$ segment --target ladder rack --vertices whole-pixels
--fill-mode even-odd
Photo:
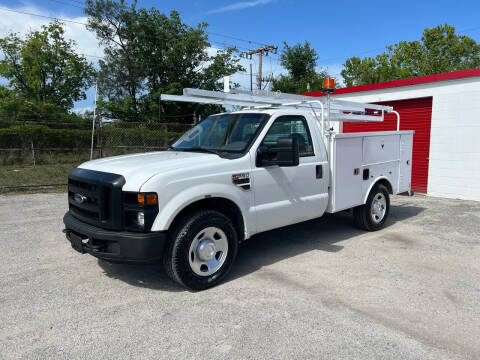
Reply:
[[[375,104],[353,102],[334,99],[329,96],[320,98],[307,96],[259,90],[250,92],[250,91],[237,90],[233,89],[229,92],[212,91],[199,89],[185,88],[182,95],[177,95],[161,94],[161,100],[166,101],[174,101],[237,106],[240,106],[252,109],[259,109],[278,108],[311,110],[320,122],[321,122],[323,132],[326,124],[328,130],[330,127],[330,121],[367,122],[383,122],[385,113],[395,113],[397,116],[397,132],[399,129],[400,117],[398,112],[394,111],[393,107]]]

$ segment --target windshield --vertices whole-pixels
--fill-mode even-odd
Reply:
[[[268,118],[268,115],[256,113],[232,114],[225,114],[210,116],[181,136],[171,147],[173,150],[186,151],[206,151],[219,152],[242,153],[247,150],[259,130]]]

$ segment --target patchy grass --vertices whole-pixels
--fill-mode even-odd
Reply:
[[[0,193],[13,192],[27,192],[62,191],[66,190],[67,179],[69,172],[73,170],[78,164],[73,164],[40,165],[34,166],[16,166],[12,165],[6,166],[0,166]]]
[[[24,194],[29,194],[52,193],[64,193],[68,191],[68,189],[66,185],[58,186],[39,187],[35,186],[24,188],[13,188],[1,189],[0,187],[0,195],[4,195],[5,196],[9,195]]]

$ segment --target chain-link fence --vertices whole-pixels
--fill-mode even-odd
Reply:
[[[82,162],[90,159],[91,154],[94,159],[110,156],[132,153],[162,150],[166,148],[170,138],[177,137],[190,128],[193,124],[171,123],[135,123],[115,122],[103,124],[94,128],[92,148],[92,124],[87,122],[81,123],[0,122],[0,192],[21,188],[59,186],[66,184],[66,180],[68,173]]]

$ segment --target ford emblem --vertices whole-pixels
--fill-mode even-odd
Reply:
[[[74,198],[75,202],[80,203],[78,204],[83,204],[87,199],[88,198],[83,195],[77,193],[77,194],[74,195]]]

